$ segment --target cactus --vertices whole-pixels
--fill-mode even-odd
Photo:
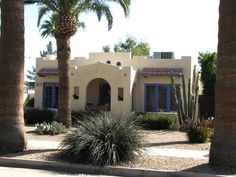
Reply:
[[[199,86],[198,88],[199,74],[200,73],[196,72],[196,67],[195,65],[193,71],[192,84],[192,88],[191,85],[191,80],[189,77],[187,90],[186,88],[185,79],[183,74],[181,75],[182,83],[181,87],[176,84],[175,83],[175,79],[173,75],[173,73],[171,73],[171,79],[172,89],[174,93],[174,97],[177,108],[178,116],[178,120],[181,128],[187,128],[187,129],[196,124],[197,120],[197,115],[198,115],[197,111],[198,93]]]

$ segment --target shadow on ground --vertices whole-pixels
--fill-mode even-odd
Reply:
[[[214,174],[221,175],[235,175],[236,173],[236,168],[216,166],[212,166],[207,163],[203,164],[184,170],[183,171],[183,172],[187,172],[202,173]]]
[[[178,144],[190,144],[186,141],[173,141],[171,142],[167,142],[153,143],[144,143],[143,146],[146,147],[161,146],[175,145]]]

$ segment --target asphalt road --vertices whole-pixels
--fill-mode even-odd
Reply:
[[[43,170],[30,169],[20,168],[4,167],[0,167],[0,177],[119,177],[117,176],[112,176],[100,175],[96,175],[78,174],[72,174],[59,172]]]

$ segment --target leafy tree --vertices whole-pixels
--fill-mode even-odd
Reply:
[[[132,55],[135,56],[146,56],[150,55],[150,47],[148,43],[144,42],[140,42],[132,51]]]
[[[118,51],[123,52],[132,52],[132,51],[137,45],[137,40],[133,37],[129,36],[131,37],[128,37],[125,41],[125,42],[120,41],[118,44],[115,44],[116,48],[118,48]]]
[[[40,51],[40,56],[42,57],[46,57],[47,54],[52,54],[52,55],[56,54],[56,51],[53,51],[52,42],[50,41],[47,45],[47,50],[45,51],[46,50]]]
[[[109,3],[113,2],[119,4],[123,9],[126,16],[128,15],[129,11],[130,0],[80,0],[34,0],[30,0],[38,3],[39,7],[38,25],[42,31],[42,36],[47,38],[47,35],[51,35],[56,38],[57,46],[58,69],[59,73],[59,84],[58,107],[58,114],[57,121],[62,123],[66,125],[66,127],[70,127],[71,125],[70,95],[70,86],[69,79],[70,75],[69,66],[69,62],[71,54],[70,43],[70,37],[74,35],[79,27],[84,25],[80,23],[79,18],[82,13],[95,12],[100,22],[102,16],[105,16],[108,22],[108,29],[111,30],[113,22],[113,17],[110,8]],[[41,23],[42,18],[47,14],[51,14],[50,19]]]
[[[110,46],[108,44],[107,46],[103,46],[103,48],[102,48],[104,52],[110,52]]]
[[[125,41],[121,41],[115,44],[114,45],[114,52],[131,52],[132,56],[148,56],[150,53],[150,45],[146,42],[139,42],[133,37],[129,36]],[[104,48],[106,49],[107,46],[104,46],[103,49],[104,53],[105,52]]]
[[[27,73],[26,76],[29,80],[35,81],[36,75],[36,70],[34,66],[32,66],[32,70],[27,70],[28,75]]]
[[[36,70],[34,66],[32,66],[32,70],[27,70],[27,74],[26,75],[27,79],[31,80],[30,81],[26,81],[25,84],[26,88],[29,89],[34,89],[35,87],[35,82],[36,74]]]
[[[203,94],[207,96],[213,96],[215,95],[215,91],[216,73],[216,68],[217,54],[216,52],[210,53],[211,52],[206,52],[204,53],[199,53],[198,61],[201,67],[201,78],[203,85]]]

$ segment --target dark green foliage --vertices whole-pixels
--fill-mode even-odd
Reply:
[[[27,70],[27,72],[26,76],[28,80],[31,80],[29,81],[25,81],[25,83],[24,84],[27,90],[30,89],[34,89],[35,87],[35,81],[36,75],[36,71],[34,66],[32,66],[32,70]]]
[[[140,126],[146,129],[156,130],[165,129],[172,129],[175,124],[176,118],[174,115],[162,114],[141,114],[137,117],[136,121],[138,124]]]
[[[110,52],[110,46],[108,45],[104,46],[103,45],[103,49],[102,47],[103,52]]]
[[[139,43],[137,40],[137,39],[131,36],[129,36],[125,41],[121,41],[115,44],[114,45],[114,52],[131,52],[132,56],[149,56],[150,52],[150,48],[151,50],[149,43],[140,41]],[[103,46],[103,50],[104,52],[108,52],[110,51],[110,47],[109,45],[107,46]]]
[[[201,113],[201,117],[205,117],[205,118],[213,116],[215,116],[215,106],[214,108],[215,102],[215,90],[216,74],[217,54],[218,53],[212,52],[214,53],[206,52],[204,53],[199,53],[198,60],[199,63],[201,67],[201,80],[203,84],[203,96],[201,97],[200,104],[201,110],[200,108]]]
[[[194,127],[189,130],[187,136],[188,134],[188,138],[191,143],[206,143],[208,140],[211,134],[211,129],[207,128],[209,127],[195,126],[197,127]]]
[[[66,133],[66,127],[61,123],[60,123],[53,121],[52,123],[48,123],[44,122],[40,124],[36,124],[35,127],[36,125],[36,130],[35,130],[37,134],[42,135],[56,135],[64,133]]]
[[[79,111],[73,111],[71,112],[72,122],[73,124],[77,125],[77,121],[81,121],[85,120],[90,117],[94,117],[98,114],[102,114],[102,112],[98,110],[98,111],[93,110],[95,111],[81,110]]]
[[[121,116],[113,116],[108,113],[102,113],[104,114],[99,114],[94,117],[92,116],[86,118],[86,121],[78,121],[78,128],[75,132],[68,135],[66,137],[61,144],[61,153],[62,157],[79,162],[92,164],[101,166],[106,165],[114,165],[119,164],[122,162],[133,160],[135,156],[139,151],[141,147],[141,139],[137,127],[133,123],[133,122],[126,118]]]
[[[199,53],[198,61],[201,67],[201,80],[203,84],[203,94],[207,96],[214,96],[215,94],[215,90],[216,72],[217,54],[216,52],[210,53],[211,52],[208,52],[204,53]]]
[[[29,108],[34,108],[34,100],[36,99],[32,98],[31,99],[27,99],[24,104],[24,107]]]
[[[34,66],[32,66],[32,70],[27,70],[27,74],[26,75],[27,79],[35,81],[36,75],[36,70]]]
[[[54,55],[56,54],[56,51],[53,50],[52,42],[50,41],[47,45],[46,49],[47,48],[46,52],[45,50],[41,51],[40,50],[40,55],[41,57],[45,57],[49,54]]]
[[[25,108],[24,111],[24,115],[25,123],[28,124],[34,124],[38,123],[47,122],[49,123],[53,121],[54,119],[55,112],[54,112],[50,110],[44,109],[40,110],[42,109],[33,109]]]

